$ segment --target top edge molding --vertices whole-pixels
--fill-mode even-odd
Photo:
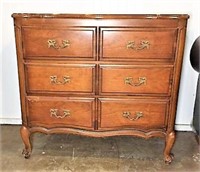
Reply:
[[[60,14],[48,13],[44,14],[40,13],[13,13],[12,16],[14,18],[78,18],[95,19],[106,19],[119,18],[124,19],[122,18],[129,19],[166,19],[188,19],[190,15],[186,14]]]

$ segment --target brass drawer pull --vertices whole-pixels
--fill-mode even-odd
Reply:
[[[127,49],[139,50],[148,49],[150,48],[150,44],[148,40],[141,40],[139,44],[137,45],[136,46],[135,41],[128,41],[127,45],[126,46]]]
[[[127,111],[125,111],[125,113],[124,111],[122,115],[125,119],[126,118],[132,121],[138,120],[139,118],[143,117],[143,112],[136,112],[134,117],[131,117],[131,112]]]
[[[124,80],[125,84],[128,84],[132,86],[138,86],[145,85],[147,80],[146,77],[140,77],[138,78],[138,82],[136,83],[133,82],[133,78],[131,77],[126,77]]]
[[[51,84],[63,85],[70,82],[70,77],[68,76],[63,76],[63,81],[58,81],[58,77],[56,75],[52,75],[51,77],[50,75],[50,80]]]
[[[55,39],[50,39],[46,42],[48,43],[48,48],[52,48],[51,47],[55,49],[62,49],[66,48],[70,46],[70,41],[68,40],[62,40],[62,45],[59,45]]]
[[[68,110],[63,110],[63,115],[59,115],[59,113],[58,109],[50,109],[50,116],[53,117],[54,117],[62,119],[66,117],[69,117],[70,115],[70,111]]]

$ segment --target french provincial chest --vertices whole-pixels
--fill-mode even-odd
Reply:
[[[77,134],[95,137],[101,137],[125,135],[137,136],[145,138],[156,137],[162,137],[165,139],[164,158],[165,162],[170,163],[173,157],[171,151],[175,139],[174,124],[176,111],[180,77],[186,30],[188,15],[97,15],[53,14],[13,14],[15,29],[20,89],[22,116],[22,126],[20,131],[22,139],[25,145],[23,152],[25,158],[29,158],[31,153],[32,148],[30,140],[30,135],[36,132],[40,132],[48,134],[55,133],[64,133]]]

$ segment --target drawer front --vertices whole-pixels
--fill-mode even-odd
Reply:
[[[122,59],[126,60],[135,59],[139,60],[142,59],[173,59],[175,55],[176,42],[177,38],[177,30],[173,29],[140,29],[134,28],[130,29],[116,28],[102,28],[101,31],[101,51],[100,49],[101,54],[101,58],[109,60],[110,59],[114,59],[118,60]]]
[[[101,77],[100,75],[101,84],[100,89],[101,87],[101,94],[111,93],[122,94],[130,95],[133,94],[162,94],[169,95],[170,93],[170,84],[172,69],[174,68],[167,66],[136,66],[130,65],[132,66],[116,65],[117,66],[111,65],[102,65],[100,66],[101,70]]]
[[[117,129],[133,128],[148,129],[163,128],[166,126],[167,120],[168,102],[167,100],[142,99],[112,99],[101,98],[99,101],[100,110],[99,127],[101,129]]]
[[[27,90],[29,92],[55,92],[60,93],[64,92],[77,93],[93,93],[94,91],[94,85],[95,69],[95,65],[89,65],[91,64],[86,65],[84,64],[80,65],[76,64],[75,65],[65,64],[27,64],[25,70],[26,70]]]
[[[30,96],[26,98],[28,110],[27,110],[29,125],[30,123],[31,127],[36,126],[41,126],[49,128],[54,127],[62,127],[83,128],[94,128],[93,124],[94,118],[94,99],[92,98],[73,98],[67,97],[69,98],[57,97],[42,97]]]
[[[95,28],[77,28],[69,29],[71,28],[66,29],[46,28],[47,29],[41,28],[24,28],[23,31],[23,37],[25,56],[27,58],[37,58],[42,56],[43,57],[53,58],[57,57],[72,58],[88,58],[93,59],[95,55],[95,45],[96,47],[95,35],[96,33]]]

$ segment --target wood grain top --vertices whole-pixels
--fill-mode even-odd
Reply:
[[[124,19],[122,18],[131,19],[133,18],[138,19],[150,19],[148,18],[157,19],[181,19],[181,18],[185,19],[189,18],[189,15],[187,14],[66,14],[48,13],[43,13],[39,14],[35,13],[13,13],[12,16],[14,18],[76,18],[101,19],[110,19],[115,18]]]

